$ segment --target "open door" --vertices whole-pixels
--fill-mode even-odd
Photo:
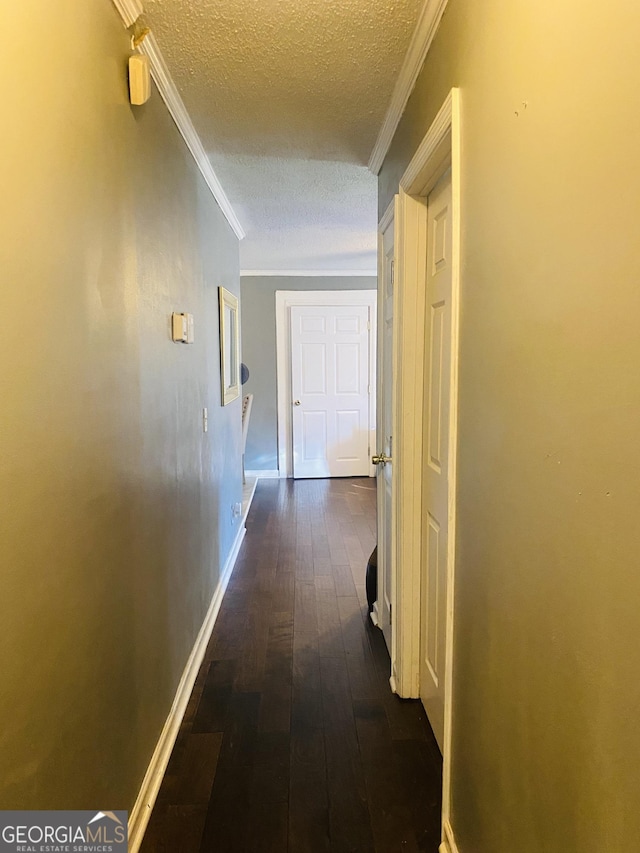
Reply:
[[[378,442],[377,454],[371,459],[377,466],[378,587],[378,594],[374,612],[375,619],[382,630],[390,654],[393,660],[392,644],[394,588],[394,564],[392,542],[392,486],[393,466],[392,462],[393,438],[392,434],[393,414],[393,352],[394,282],[394,216],[392,206],[381,222],[379,257],[378,348],[377,374],[378,378],[377,434]]]
[[[447,647],[447,607],[451,552],[449,545],[451,445],[450,437],[452,414],[451,386],[452,334],[452,199],[451,173],[449,169],[428,196],[424,390],[423,419],[423,435],[421,599],[420,696],[440,748],[444,750],[445,690],[445,666]]]

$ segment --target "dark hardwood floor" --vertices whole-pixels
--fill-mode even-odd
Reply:
[[[368,620],[364,585],[366,563],[375,542],[375,490],[373,479],[260,481],[247,522],[247,534],[219,614],[142,847],[142,853],[348,853],[437,852],[440,837],[441,757],[419,701],[401,700],[390,692],[388,680],[390,663],[382,635]]]

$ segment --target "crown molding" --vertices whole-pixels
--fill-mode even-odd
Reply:
[[[206,182],[221,210],[238,239],[242,240],[246,234],[220,182],[175,85],[153,33],[149,33],[138,47],[138,51],[149,58],[152,77],[166,106]],[[131,26],[143,12],[143,7],[138,0],[112,0],[126,27]],[[132,15],[136,16],[131,20]]]
[[[148,56],[151,67],[151,74],[160,94],[221,210],[238,239],[242,240],[246,235],[219,180],[174,83],[154,36],[150,32],[139,47],[139,51]]]
[[[414,185],[425,166],[444,142],[452,130],[454,111],[457,115],[459,108],[459,88],[452,88],[448,94],[443,104],[401,178],[399,184],[402,189],[410,193],[415,192]]]
[[[375,175],[379,173],[394,136],[407,103],[434,38],[439,24],[447,4],[447,0],[425,0],[424,5],[394,88],[393,94],[386,115],[370,157],[368,167]]]
[[[126,28],[132,26],[138,18],[142,15],[144,10],[142,4],[139,0],[112,0],[124,23]]]
[[[247,270],[243,269],[239,272],[241,277],[348,277],[377,277],[377,270],[276,270]]]

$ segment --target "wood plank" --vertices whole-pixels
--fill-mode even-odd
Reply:
[[[293,663],[291,725],[291,733],[309,729],[322,729],[322,714],[320,676],[320,663],[317,632],[310,634],[296,633],[294,624]]]
[[[355,710],[358,736],[365,779],[368,805],[376,851],[393,851],[398,850],[415,852],[419,850],[411,807],[408,801],[394,757],[393,744],[386,717],[379,705],[361,702]]]
[[[288,837],[288,802],[266,802],[259,800],[252,800],[249,811],[248,845],[246,849],[252,853],[285,853],[289,850]]]
[[[265,675],[260,708],[260,720],[259,727],[261,732],[290,732],[291,719],[293,668],[293,620],[291,614],[285,611],[284,613],[273,613],[269,630],[266,652]]]
[[[316,595],[312,576],[309,582],[296,579],[295,592],[294,617],[294,633],[317,634],[318,629]]]
[[[396,765],[399,769],[399,778],[404,790],[405,797],[412,814],[412,821],[419,850],[437,851],[441,838],[441,821],[442,799],[441,783],[442,775],[442,761],[434,739],[436,756],[427,742],[410,740],[394,741],[393,748]]]
[[[214,780],[223,737],[221,732],[214,733],[189,733],[179,749],[175,749],[158,798],[159,801],[176,805],[208,805]]]
[[[353,596],[357,595],[351,567],[349,564],[339,565],[333,564],[333,572],[336,588],[336,594],[339,596]]]
[[[321,659],[322,706],[329,801],[329,818],[331,850],[373,851],[374,847],[367,802],[366,788],[352,704],[346,660],[342,657]]]
[[[313,729],[306,727],[292,734],[291,743],[290,783],[289,790],[289,821],[288,825],[289,849],[298,853],[328,853],[330,849],[329,824],[329,806],[323,733],[321,729]]]
[[[205,806],[187,806],[170,805],[155,808],[146,831],[141,848],[141,853],[199,853],[207,812]]]
[[[257,736],[255,758],[251,783],[251,800],[269,803],[288,803],[289,794],[290,754],[291,745],[289,732],[259,732]]]
[[[337,656],[344,657],[344,652],[338,603],[336,594],[334,577],[316,577],[315,585],[316,605],[318,624],[318,646],[320,657],[332,657]]]
[[[217,732],[224,731],[227,720],[228,707],[231,700],[234,680],[237,665],[235,660],[212,661],[209,665],[198,707],[193,719],[192,728],[193,733],[206,732]]]

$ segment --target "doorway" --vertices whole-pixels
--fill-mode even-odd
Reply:
[[[393,469],[392,511],[394,544],[395,592],[392,683],[401,697],[422,698],[443,754],[442,852],[447,853],[455,849],[450,823],[450,797],[453,691],[453,644],[456,500],[457,393],[460,256],[460,113],[458,89],[452,89],[401,179],[395,210],[395,264],[394,323],[397,334],[394,346]],[[444,296],[437,289],[447,280]]]

